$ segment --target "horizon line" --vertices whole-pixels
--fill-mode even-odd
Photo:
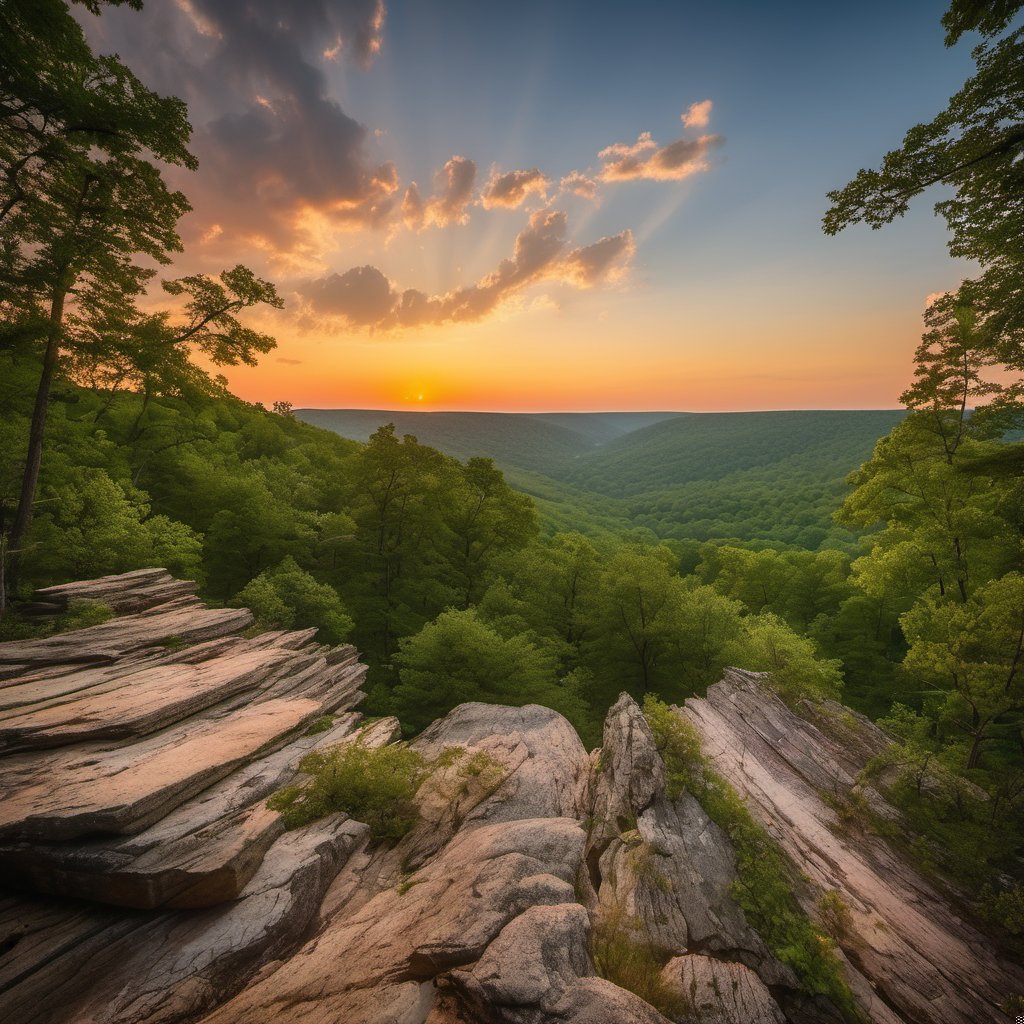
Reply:
[[[453,409],[395,408],[342,406],[294,406],[292,412],[370,412],[425,415],[529,415],[533,416],[556,415],[620,415],[649,414],[673,416],[678,415],[736,415],[796,412],[908,412],[908,408],[901,406],[826,408],[820,407],[806,408],[683,410],[655,409],[599,409],[577,410],[558,409],[538,410]]]

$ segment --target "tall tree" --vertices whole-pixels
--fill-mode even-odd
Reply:
[[[169,314],[143,316],[135,304],[156,272],[139,259],[166,265],[181,246],[176,225],[189,206],[183,193],[169,189],[161,173],[164,165],[197,166],[188,148],[191,131],[183,101],[151,92],[115,57],[93,55],[66,4],[57,0],[9,0],[0,10],[0,306],[6,322],[0,340],[38,355],[40,367],[17,505],[5,547],[11,558],[5,586],[16,587],[22,546],[32,522],[51,388],[59,374],[101,376],[112,389],[122,380],[148,393],[152,379],[202,382],[206,377],[189,362],[190,351],[198,347],[216,363],[251,362],[274,341],[239,324],[234,313],[258,302],[281,305],[274,288],[241,266],[224,273],[218,281],[201,274],[164,285],[171,294],[186,297],[181,324]],[[85,7],[98,14],[101,0],[86,0]]]

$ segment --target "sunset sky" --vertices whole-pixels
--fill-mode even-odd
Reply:
[[[884,232],[856,228],[830,240],[819,230],[827,193],[898,144],[908,126],[931,117],[970,73],[970,39],[946,51],[939,22],[946,2],[756,3],[531,2],[503,5],[457,0],[290,0],[149,0],[143,13],[106,8],[101,18],[80,15],[99,50],[119,53],[148,85],[188,100],[200,170],[174,179],[196,208],[181,225],[186,251],[170,274],[218,270],[242,261],[277,283],[287,307],[251,321],[276,335],[280,346],[258,366],[228,372],[233,391],[252,401],[290,400],[297,406],[501,410],[891,408],[908,379],[927,295],[954,287],[971,268],[945,254],[945,230],[926,200]]]

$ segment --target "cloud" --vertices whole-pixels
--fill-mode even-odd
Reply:
[[[183,227],[201,235],[213,221],[222,226],[224,246],[235,246],[239,237],[261,239],[269,247],[286,248],[295,243],[299,225],[312,211],[344,228],[380,222],[398,185],[393,166],[375,164],[367,152],[371,134],[332,97],[325,69],[327,62],[342,56],[366,67],[380,50],[385,16],[384,0],[296,0],[246,4],[235,0],[181,0],[147,4],[142,12],[112,9],[97,19],[85,18],[91,38],[103,52],[117,51],[153,89],[185,98],[195,131],[192,143],[201,167],[194,178],[174,180],[177,186],[185,188],[197,212]]]
[[[572,171],[561,179],[559,190],[593,200],[597,200],[598,183],[592,178],[578,171]]]
[[[709,169],[708,154],[724,142],[720,135],[703,135],[695,139],[682,138],[661,147],[645,131],[633,145],[619,143],[602,150],[599,156],[604,161],[598,177],[607,182],[634,180],[677,181]]]
[[[636,246],[631,232],[627,230],[616,235],[606,237],[590,245],[574,250],[564,260],[560,272],[562,280],[582,288],[588,288],[602,281],[618,279],[635,253]]]
[[[713,105],[710,99],[705,100],[691,104],[689,108],[681,115],[682,122],[685,127],[694,128],[702,128],[708,126],[710,119],[710,115]]]
[[[629,230],[567,252],[567,218],[561,211],[545,210],[532,214],[526,227],[517,235],[511,257],[502,260],[496,269],[475,283],[435,297],[415,289],[400,291],[376,267],[358,267],[341,275],[335,274],[311,283],[303,293],[316,313],[339,317],[351,325],[381,328],[407,328],[451,322],[469,322],[481,320],[508,298],[535,283],[548,281],[585,289],[621,277],[636,248]]]
[[[509,209],[518,208],[532,193],[544,197],[551,183],[537,167],[527,170],[515,170],[500,174],[494,169],[481,197],[482,206],[487,209],[498,207]]]
[[[303,362],[303,360],[291,358],[280,357],[276,357],[275,361],[282,364],[291,365],[301,365]]]
[[[435,177],[435,192],[427,201],[422,199],[416,182],[412,182],[406,191],[401,208],[402,219],[409,230],[418,230],[430,226],[442,227],[451,224],[462,224],[468,221],[467,207],[472,200],[477,168],[474,161],[456,154],[449,159]]]
[[[341,275],[334,273],[311,284],[305,293],[313,308],[320,313],[342,316],[352,324],[363,326],[378,323],[390,313],[396,301],[396,296],[386,276],[376,268],[368,265],[353,268]]]
[[[647,151],[657,148],[657,144],[649,131],[644,131],[638,138],[635,144],[615,143],[600,151],[599,158],[603,160],[622,160],[638,158]]]

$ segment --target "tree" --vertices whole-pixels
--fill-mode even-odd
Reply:
[[[822,223],[830,235],[860,221],[876,229],[904,214],[914,198],[939,182],[953,189],[953,196],[940,199],[934,207],[950,228],[950,254],[979,262],[982,276],[961,286],[957,304],[972,308],[984,333],[986,350],[993,360],[1017,373],[1024,370],[1024,305],[1020,290],[1020,268],[1024,259],[1024,207],[1020,185],[1020,160],[1024,148],[1024,27],[1003,35],[1022,3],[1018,0],[979,3],[974,0],[954,0],[943,19],[947,46],[953,46],[966,31],[979,31],[984,41],[973,50],[976,72],[932,121],[909,129],[900,148],[887,153],[879,170],[861,170],[845,188],[828,193],[832,204]]]
[[[949,416],[933,412],[915,412],[878,442],[871,459],[849,478],[854,487],[838,515],[850,525],[868,527],[885,522],[886,528],[875,536],[871,553],[853,563],[857,584],[870,595],[912,599],[932,586],[940,596],[967,602],[973,585],[999,571],[1015,547],[1004,513],[1008,508],[1005,488],[985,475],[961,472],[960,463],[970,455],[986,451],[990,443],[968,437],[969,425],[956,425]],[[962,434],[952,449],[951,437]]]
[[[579,533],[560,533],[546,541],[534,543],[524,549],[506,553],[497,569],[498,577],[478,604],[481,615],[504,636],[528,630],[557,655],[563,671],[570,671],[580,665],[583,645],[592,624],[588,618],[598,580],[599,556],[593,544]]]
[[[328,585],[320,583],[288,556],[273,569],[265,571],[251,581],[235,595],[231,603],[236,606],[249,608],[259,624],[266,628],[315,627],[318,631],[318,639],[326,643],[340,643],[348,637],[354,625],[336,591]]]
[[[700,687],[717,681],[728,660],[728,652],[743,630],[741,603],[723,595],[710,586],[692,585],[681,589],[675,614],[675,642],[678,650],[679,672],[690,693],[696,693]]]
[[[258,301],[281,305],[274,288],[241,266],[224,273],[218,281],[201,274],[164,284],[170,294],[184,297],[184,323],[172,327],[172,314],[143,315],[135,304],[156,272],[138,260],[165,265],[181,246],[175,225],[190,206],[182,193],[168,189],[161,170],[164,165],[197,166],[188,148],[191,131],[184,102],[149,91],[116,57],[94,57],[66,4],[53,0],[13,1],[0,12],[0,227],[0,309],[4,314],[3,342],[38,356],[40,365],[17,506],[7,543],[11,556],[7,585],[16,587],[22,544],[31,526],[51,390],[59,374],[100,377],[114,390],[125,380],[150,395],[152,380],[202,383],[206,376],[189,362],[190,349],[199,348],[216,363],[254,362],[254,353],[269,350],[274,340],[242,326],[233,313]],[[99,0],[87,0],[87,8],[98,13]]]
[[[523,636],[504,638],[482,621],[474,610],[452,610],[444,612],[413,636],[403,639],[397,657],[400,681],[393,694],[395,711],[407,729],[418,731],[459,704],[471,701],[514,704],[539,703],[572,713],[564,694],[560,693],[555,679],[553,662]]]
[[[356,525],[355,542],[358,552],[358,595],[354,607],[359,628],[359,645],[375,661],[388,666],[396,649],[397,637],[410,635],[447,606],[458,603],[457,594],[446,580],[448,574],[443,552],[451,547],[451,531],[446,519],[446,507],[457,484],[459,468],[455,460],[417,442],[410,434],[399,440],[391,423],[377,430],[357,455],[352,474],[352,517]]]
[[[476,603],[482,595],[489,568],[496,556],[510,549],[521,549],[538,531],[536,512],[529,498],[512,490],[490,458],[470,458],[461,472],[461,479],[455,490],[453,508],[449,520],[453,536],[450,558],[453,581],[458,590],[462,607],[467,608]]]
[[[790,702],[803,698],[817,699],[838,698],[842,683],[841,665],[837,660],[821,658],[812,640],[799,635],[782,620],[770,612],[745,619],[743,632],[734,645],[729,658],[733,663],[752,670],[770,673],[773,684],[783,698]]]
[[[901,619],[910,645],[905,662],[906,670],[943,691],[937,718],[949,735],[949,741],[962,749],[962,766],[968,770],[978,767],[985,749],[1000,740],[1012,748],[1019,745],[1024,704],[1024,576],[1015,572],[981,586],[966,604],[941,603],[933,598],[920,602]]]
[[[16,581],[19,547],[30,526],[40,464],[49,395],[67,333],[69,311],[76,321],[125,318],[153,272],[134,263],[139,254],[162,264],[180,247],[175,222],[189,208],[184,196],[167,188],[156,162],[194,167],[196,162],[187,149],[190,131],[183,102],[151,93],[117,58],[92,56],[66,6],[45,0],[43,16],[28,3],[5,7],[3,27],[5,73],[0,92],[0,162],[5,170],[0,202],[4,234],[0,254],[0,302],[13,332],[41,346],[41,364],[19,501],[9,541],[13,554],[10,576]]]
[[[627,689],[638,699],[646,692],[664,692],[669,685],[678,686],[676,629],[679,597],[684,584],[676,571],[675,557],[666,547],[624,547],[616,551],[602,566],[599,583],[587,616],[589,623],[588,664],[594,671],[600,686],[593,702],[609,706],[618,690]]]

